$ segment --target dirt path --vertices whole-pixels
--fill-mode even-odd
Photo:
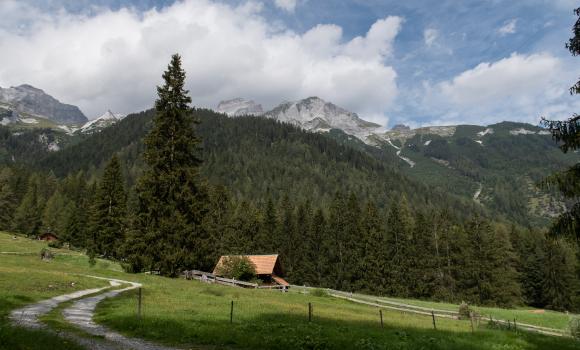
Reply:
[[[80,328],[86,332],[92,335],[103,337],[108,340],[120,345],[121,349],[166,350],[175,350],[175,348],[166,347],[140,339],[126,337],[94,322],[93,319],[95,309],[98,303],[105,299],[114,297],[123,292],[135,289],[141,286],[137,283],[115,280],[118,282],[123,282],[131,285],[125,288],[111,291],[94,296],[78,300],[74,304],[63,311],[64,318],[70,323]]]
[[[39,321],[39,317],[48,313],[58,306],[61,303],[65,302],[102,291],[108,287],[83,290],[68,294],[55,297],[18,309],[12,311],[10,315],[10,320],[17,325],[29,328],[42,328],[45,326]]]
[[[109,281],[111,287],[118,287],[122,285],[129,285],[128,287],[104,292],[108,287],[83,290],[49,299],[12,311],[9,318],[15,325],[33,329],[44,329],[55,333],[62,337],[73,340],[88,349],[95,350],[123,350],[127,349],[152,350],[176,350],[178,349],[158,345],[141,339],[126,337],[94,322],[93,318],[95,309],[98,303],[107,298],[114,297],[121,293],[141,287],[139,283],[93,276],[85,276]],[[102,338],[83,336],[69,332],[57,332],[49,328],[39,320],[40,317],[55,309],[59,304],[79,299],[62,311],[66,321],[93,336],[98,336]],[[85,297],[92,294],[98,294],[93,296]]]

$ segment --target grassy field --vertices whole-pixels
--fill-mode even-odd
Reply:
[[[480,315],[488,317],[491,315],[494,319],[513,320],[515,319],[520,322],[538,326],[563,330],[567,329],[571,316],[561,312],[557,312],[549,310],[541,310],[527,307],[527,308],[506,309],[487,307],[472,306],[472,309]],[[363,298],[372,299],[380,299],[433,309],[454,311],[458,311],[460,305],[449,303],[396,298],[379,297],[373,297],[363,296]]]
[[[105,282],[80,276],[84,274],[114,277],[143,283],[143,317],[140,322],[136,316],[137,303],[136,292],[130,292],[101,303],[97,310],[96,321],[126,334],[186,348],[229,348],[244,349],[265,348],[312,349],[577,349],[580,345],[574,340],[488,329],[483,323],[473,334],[468,321],[437,319],[437,331],[433,330],[432,318],[383,310],[384,330],[380,325],[378,309],[328,297],[259,290],[250,290],[147,275],[131,275],[123,273],[117,264],[99,260],[95,267],[90,267],[86,255],[65,250],[56,250],[56,258],[49,262],[40,261],[38,253],[45,243],[20,238],[13,240],[11,235],[0,233],[0,252],[18,252],[22,254],[0,254],[0,349],[76,349],[75,346],[47,333],[28,331],[8,326],[6,317],[11,309],[42,299],[76,290],[102,286]],[[57,310],[42,319],[54,327],[68,330]],[[313,321],[308,323],[308,302],[313,304]],[[230,323],[231,301],[234,301],[233,323]]]
[[[0,257],[0,349],[80,349],[76,345],[43,331],[32,331],[10,326],[7,318],[11,310],[43,299],[84,289],[106,286],[106,282],[90,278],[72,275],[67,272],[66,264],[61,264],[61,261],[71,260],[71,256],[58,256],[51,262],[40,261],[39,255],[40,249],[46,246],[44,242],[33,241],[20,237],[14,240],[12,235],[0,234],[0,251],[4,252]],[[81,258],[80,254],[75,254],[76,260]],[[7,252],[16,252],[20,254],[4,254]]]

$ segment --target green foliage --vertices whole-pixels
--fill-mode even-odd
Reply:
[[[126,205],[127,199],[124,187],[120,164],[117,157],[113,156],[105,169],[104,173],[97,190],[91,210],[90,221],[90,238],[88,244],[88,248],[92,254],[97,254],[109,258],[120,258],[119,248],[125,242],[126,210]]]
[[[569,329],[571,336],[577,340],[580,340],[580,317],[576,316],[570,319],[569,325]]]
[[[223,259],[221,264],[218,269],[217,275],[232,279],[244,281],[250,281],[256,278],[256,271],[255,267],[251,261],[245,256],[228,256]]]
[[[463,301],[462,301],[460,305],[459,306],[458,311],[460,319],[470,319],[471,317],[471,313],[472,313],[471,309],[468,304]]]
[[[208,201],[207,192],[199,177],[199,167],[202,162],[198,149],[200,141],[196,134],[194,125],[197,121],[193,118],[189,104],[191,100],[184,88],[185,80],[185,73],[181,67],[181,58],[176,54],[172,58],[167,70],[163,73],[164,85],[157,87],[158,97],[155,103],[156,114],[153,120],[153,126],[145,140],[145,150],[143,156],[146,166],[137,186],[137,193],[139,202],[135,220],[135,227],[130,238],[128,262],[133,265],[132,271],[141,268],[160,271],[163,275],[176,276],[184,269],[193,267],[208,254],[209,250],[203,243],[205,237],[202,225],[207,208]]]
[[[328,291],[322,288],[316,288],[312,290],[310,294],[313,296],[320,297],[324,297],[328,296]]]

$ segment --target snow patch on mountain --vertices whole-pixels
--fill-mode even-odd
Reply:
[[[83,125],[80,129],[80,133],[92,133],[101,131],[104,128],[112,125],[123,119],[126,116],[122,114],[114,114],[109,110],[99,117],[88,122]]]
[[[37,119],[31,118],[20,118],[20,121],[27,124],[37,124],[39,123]]]
[[[510,134],[513,135],[523,135],[536,134],[536,132],[534,131],[522,128],[518,128],[520,129],[514,129],[509,131]]]
[[[485,130],[477,133],[478,136],[481,137],[482,137],[489,134],[493,134],[494,132],[493,128],[486,128]]]
[[[220,113],[223,113],[231,117],[234,117],[246,115],[254,115],[258,116],[263,114],[263,110],[261,105],[256,103],[252,100],[248,100],[241,98],[237,98],[229,100],[221,101],[218,105],[216,111]]]

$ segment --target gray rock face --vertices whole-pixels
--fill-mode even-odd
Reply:
[[[87,122],[86,116],[82,113],[78,107],[71,105],[62,103],[46,93],[42,90],[26,84],[15,87],[5,88],[0,88],[0,102],[10,105],[18,112],[31,114],[46,118],[60,124],[83,124]]]
[[[236,98],[230,100],[222,101],[219,103],[216,110],[217,112],[226,114],[231,117],[246,115],[254,115],[258,116],[263,114],[263,110],[261,105],[256,103],[251,100],[246,100],[242,98]]]
[[[310,97],[299,101],[283,103],[272,110],[264,114],[266,117],[293,124],[307,130],[319,132],[326,132],[332,129],[340,129],[346,133],[354,136],[365,142],[369,136],[377,132],[381,127],[380,125],[363,120],[356,114],[317,97]]]

